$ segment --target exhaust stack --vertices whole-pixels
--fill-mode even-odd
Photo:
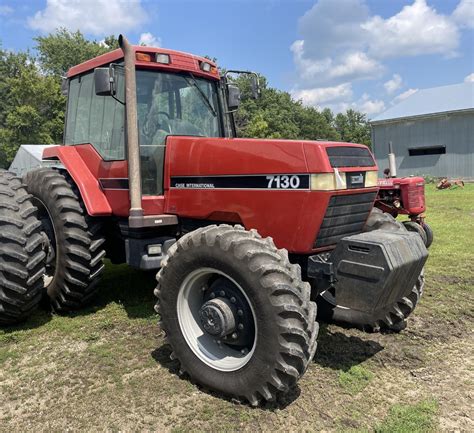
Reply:
[[[135,54],[134,50],[124,35],[120,35],[118,39],[118,43],[124,54],[125,74],[125,90],[126,112],[127,145],[128,157],[129,192],[131,205],[130,212],[130,220],[137,219],[141,220],[143,216],[142,199],[142,193],[140,173],[140,153],[138,137],[137,105],[136,98]]]
[[[388,160],[389,164],[390,176],[391,177],[395,178],[397,175],[396,162],[395,155],[393,152],[392,146],[392,142],[390,140],[389,145],[389,149]]]

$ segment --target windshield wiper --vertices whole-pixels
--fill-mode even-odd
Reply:
[[[214,117],[217,117],[217,113],[209,100],[205,94],[199,86],[196,79],[192,73],[190,73],[190,78],[191,76],[192,82],[188,77],[184,77],[187,82],[197,89],[200,95],[206,104],[209,109],[212,113]]]

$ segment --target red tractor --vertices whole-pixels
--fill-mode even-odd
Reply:
[[[104,258],[145,270],[157,269],[156,307],[162,329],[182,370],[200,384],[256,405],[290,389],[306,370],[315,353],[318,330],[317,303],[322,306],[321,314],[359,326],[400,330],[418,302],[423,288],[422,272],[428,253],[420,237],[373,206],[377,196],[377,166],[369,149],[363,145],[332,142],[236,139],[233,115],[240,102],[240,91],[206,58],[160,48],[131,46],[123,36],[119,38],[121,48],[69,69],[66,84],[68,97],[64,145],[45,147],[38,161],[22,159],[20,154],[10,170],[23,173],[22,181],[10,172],[0,172],[0,322],[9,324],[26,318],[45,295],[57,313],[81,308],[99,288]],[[251,75],[255,96],[259,94],[257,76]]]
[[[388,159],[390,167],[384,171],[385,178],[378,180],[379,192],[375,204],[376,207],[396,218],[400,215],[405,215],[409,217],[409,220],[403,222],[404,226],[409,230],[419,234],[422,238],[427,248],[430,247],[433,241],[433,232],[431,228],[425,221],[424,212],[426,211],[425,198],[425,182],[423,178],[418,176],[413,176],[400,178],[396,176],[396,170],[395,157],[390,141]]]

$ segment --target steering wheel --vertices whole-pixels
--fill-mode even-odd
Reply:
[[[158,129],[162,129],[172,134],[171,124],[170,122],[170,118],[169,114],[163,111],[157,111],[156,113],[157,117],[160,115],[164,115],[166,119],[166,122],[159,122],[159,126]]]

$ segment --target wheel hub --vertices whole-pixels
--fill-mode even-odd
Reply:
[[[201,308],[199,312],[200,321],[203,328],[210,335],[217,337],[223,337],[233,332],[236,328],[235,308],[233,308],[231,302],[224,298],[215,298],[205,303]]]

